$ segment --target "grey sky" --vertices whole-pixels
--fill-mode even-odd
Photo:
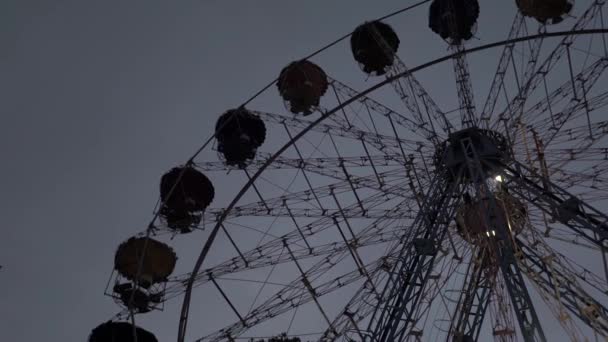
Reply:
[[[218,114],[236,106],[277,75],[283,66],[346,33],[365,20],[381,16],[415,1],[312,0],[308,1],[246,0],[148,1],[5,0],[0,3],[0,104],[2,119],[0,127],[0,151],[3,156],[1,205],[3,233],[0,243],[0,337],[4,341],[83,341],[93,327],[112,316],[119,308],[102,293],[112,269],[115,248],[121,241],[145,229],[158,195],[158,181],[163,172],[187,159],[211,133]],[[427,6],[411,15],[403,15],[390,21],[402,39],[400,54],[411,66],[447,53],[445,44],[429,32],[426,24]],[[515,9],[512,1],[482,1],[478,36],[485,42],[505,37]],[[366,83],[343,43],[325,55],[322,68],[339,79],[356,82],[360,90]],[[161,342],[176,338],[179,300],[169,304],[165,312],[155,312],[141,319],[141,326],[154,332]],[[178,253],[181,270],[190,269],[205,234],[199,232],[170,241]],[[493,72],[497,60],[491,57],[487,64],[473,73]],[[222,179],[214,179],[216,190],[222,192]],[[587,7],[587,1],[579,0],[576,7]],[[442,80],[431,78],[428,82],[437,86]],[[209,153],[208,158],[215,160],[215,153]],[[190,337],[201,336],[192,331]]]

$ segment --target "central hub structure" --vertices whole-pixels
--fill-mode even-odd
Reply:
[[[527,211],[525,205],[516,198],[510,195],[506,186],[500,185],[501,177],[496,178],[504,173],[504,168],[509,162],[512,154],[511,149],[505,138],[499,133],[495,131],[476,127],[471,127],[450,134],[447,140],[438,147],[434,156],[435,171],[450,182],[458,182],[477,193],[471,197],[467,191],[456,213],[456,228],[462,238],[472,244],[483,244],[486,238],[492,238],[502,234],[499,230],[508,230],[508,234],[517,235],[524,229],[527,218]]]
[[[505,191],[499,191],[493,194],[493,198],[494,208],[488,198],[478,199],[474,199],[466,198],[464,202],[459,207],[456,214],[456,229],[462,238],[472,244],[481,244],[486,237],[489,238],[497,235],[496,228],[496,222],[504,222],[512,235],[518,235],[524,228],[527,221],[527,210],[525,205],[520,201]]]
[[[492,177],[499,173],[510,158],[510,149],[504,137],[496,131],[472,127],[450,134],[447,140],[440,145],[437,149],[434,156],[434,164],[437,172],[443,175],[451,181],[455,181],[458,174],[462,173],[462,180],[468,183],[472,181],[467,163],[473,161],[480,164],[481,168],[486,177]]]

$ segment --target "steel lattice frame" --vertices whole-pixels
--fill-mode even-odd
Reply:
[[[486,325],[496,340],[507,341],[520,337],[529,342],[546,340],[535,304],[540,297],[572,339],[591,334],[608,337],[608,270],[588,269],[554,246],[568,242],[606,261],[608,217],[594,206],[607,198],[608,147],[602,140],[608,133],[608,122],[596,112],[608,104],[608,93],[597,87],[608,64],[601,1],[594,1],[567,31],[529,35],[529,21],[517,14],[507,40],[469,49],[458,44],[449,55],[410,69],[398,57],[382,82],[360,92],[333,78],[327,96],[334,95],[334,109],[319,108],[320,117],[313,119],[254,110],[269,126],[282,130],[283,146],[273,153],[260,152],[245,170],[191,158],[192,165],[207,173],[229,171],[248,180],[226,207],[208,209],[202,228],[210,233],[192,272],[168,279],[165,300],[184,294],[179,339],[184,341],[193,289],[204,285],[216,290],[237,321],[197,341],[236,340],[247,331],[289,313],[295,316],[299,307],[312,307],[324,329],[301,337],[331,341],[397,341],[448,338],[462,341],[477,340]],[[495,236],[480,244],[468,243],[454,228],[454,218],[465,192],[483,196],[499,186],[527,205],[526,229],[516,236],[508,224],[492,216],[492,208],[483,215],[496,226]],[[475,144],[469,138],[460,141],[466,162],[450,179],[437,169],[435,153],[452,134],[468,127],[491,130],[504,136],[510,148],[508,161],[501,165],[500,184],[484,168]],[[453,59],[460,117],[442,110],[414,75],[428,68]],[[502,46],[502,52],[483,108],[477,110],[467,59],[471,54]],[[264,279],[249,278],[261,287],[250,309],[243,308],[226,286],[233,276],[257,271]],[[204,260],[217,236],[226,238],[221,245],[234,251],[234,257],[202,270]],[[372,92],[391,84],[405,106],[407,115],[370,98]],[[599,54],[586,51],[584,63],[576,63],[577,40],[596,38],[603,46]],[[239,228],[261,231],[263,238],[254,246],[236,237]],[[270,281],[275,268],[291,274],[292,282],[279,284]],[[346,289],[350,289],[338,310],[325,299]],[[268,232],[276,221],[290,229],[274,234]],[[262,290],[273,285],[276,290],[257,303]],[[568,71],[567,77],[556,80],[551,78],[554,70]],[[147,234],[168,231],[160,224],[154,224]],[[559,39],[544,55],[542,46]],[[520,66],[515,61],[517,51],[524,57]],[[295,179],[300,189],[291,190]],[[490,208],[498,207],[490,198]]]

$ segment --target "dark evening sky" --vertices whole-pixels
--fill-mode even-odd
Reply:
[[[3,217],[0,255],[0,339],[4,341],[83,341],[91,329],[117,312],[117,306],[103,292],[111,272],[115,248],[121,241],[145,229],[157,199],[159,177],[168,169],[185,161],[212,132],[217,116],[229,108],[235,107],[272,79],[285,64],[306,55],[351,30],[364,21],[390,13],[415,1],[313,0],[306,1],[238,0],[159,1],[7,0],[0,2],[0,104],[1,108],[0,149],[2,156],[0,209]],[[447,54],[447,46],[427,29],[427,5],[390,20],[402,39],[401,56],[413,65]],[[515,11],[514,1],[481,1],[478,38],[485,43],[506,37]],[[161,342],[175,340],[180,300],[174,300],[161,312],[154,312],[138,320],[139,325],[154,332]],[[323,69],[344,79],[356,79],[361,90],[367,83],[351,58],[344,43],[324,53]],[[202,231],[170,241],[178,253],[181,273],[189,270],[206,234]],[[496,53],[475,67],[474,77],[492,75],[497,61]],[[431,79],[435,97],[441,98],[444,92],[454,93],[453,82],[443,91],[440,79]],[[219,175],[214,181],[218,194],[218,207],[231,197],[221,192],[223,182]],[[202,336],[204,322],[196,321],[189,332],[189,339]],[[214,308],[199,302],[192,315],[213,312]],[[588,1],[578,0],[577,8],[586,8]],[[208,152],[204,157],[216,161],[216,153]]]

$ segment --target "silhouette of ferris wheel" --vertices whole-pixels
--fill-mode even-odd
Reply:
[[[108,292],[124,309],[123,319],[147,313],[183,296],[178,341],[195,332],[200,341],[270,340],[283,341],[420,341],[451,340],[546,341],[556,330],[565,339],[581,341],[608,338],[608,216],[604,212],[608,191],[607,116],[602,112],[608,101],[607,83],[608,51],[603,16],[604,0],[575,5],[571,0],[515,0],[518,11],[504,41],[471,46],[481,8],[476,0],[435,0],[422,2],[382,18],[362,23],[353,32],[309,57],[286,64],[276,79],[241,106],[225,111],[216,122],[214,134],[190,160],[161,176],[159,205],[147,231],[119,245]],[[429,26],[450,49],[446,56],[408,67],[400,57],[399,47],[404,45],[389,20],[428,4]],[[361,92],[335,78],[316,61],[327,48],[339,48],[346,38],[362,76],[377,82]],[[191,273],[172,275],[178,256],[161,238],[190,233],[204,235],[205,243]],[[489,68],[479,61],[499,57],[483,85],[472,81],[475,68]],[[115,323],[128,338],[149,341],[133,326]],[[202,307],[203,319],[190,317],[198,304]],[[216,153],[220,160],[207,159]]]

